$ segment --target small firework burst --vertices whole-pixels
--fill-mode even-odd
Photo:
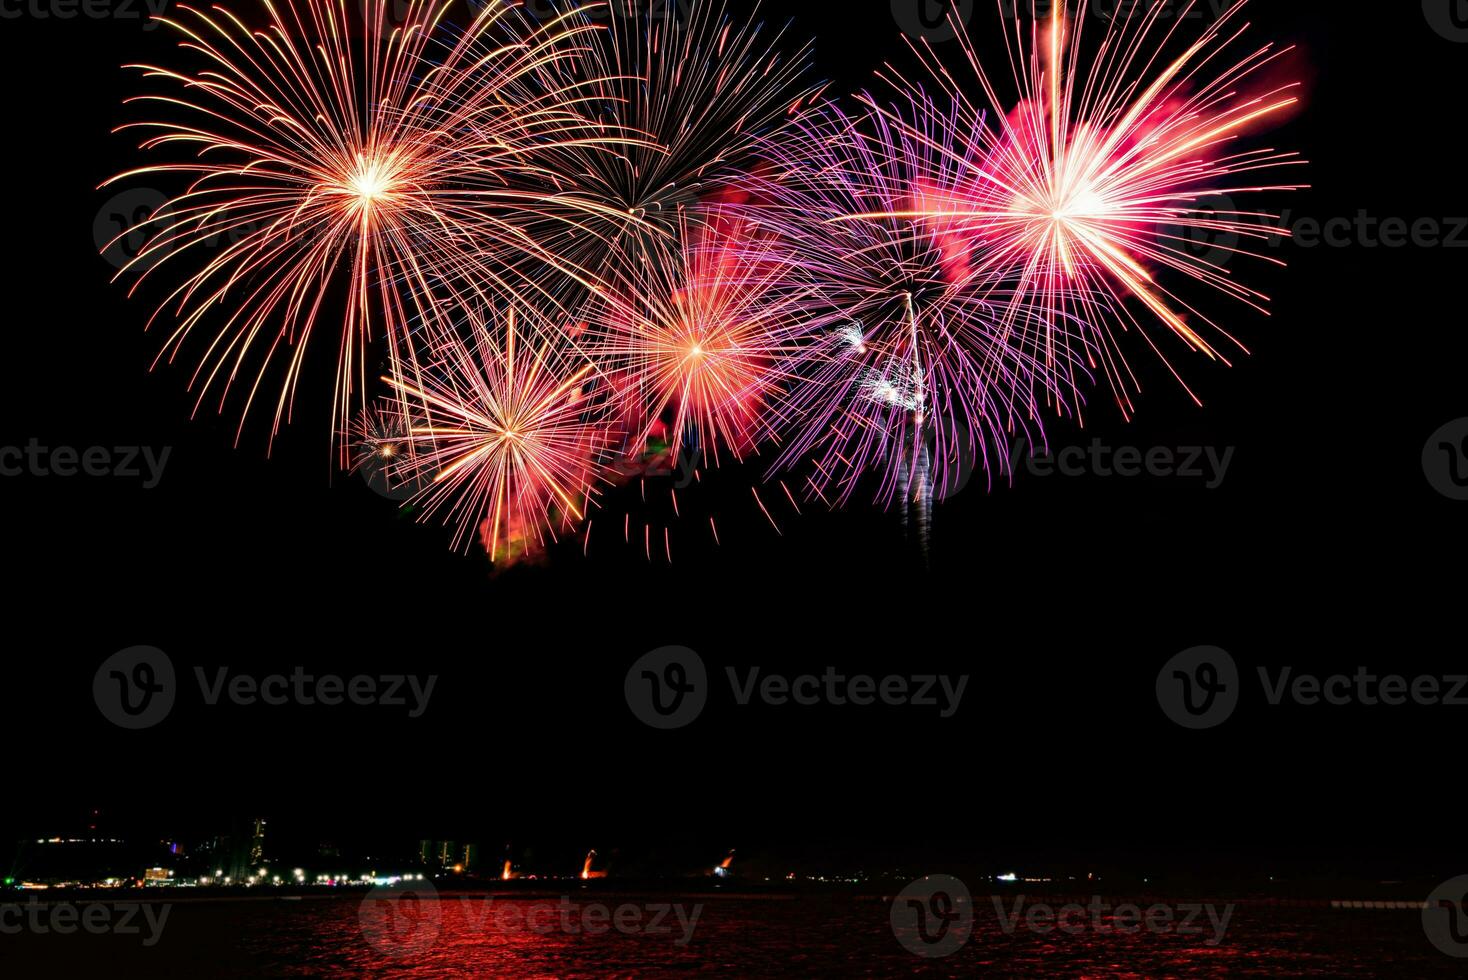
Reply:
[[[405,416],[391,402],[365,405],[354,417],[345,438],[350,454],[350,472],[361,476],[376,493],[394,499],[409,500],[420,488],[399,481],[401,459],[409,451],[408,432]]]
[[[452,547],[464,547],[477,534],[493,562],[525,555],[583,518],[615,434],[595,395],[597,381],[593,365],[574,352],[548,323],[525,328],[526,313],[512,309],[501,318],[472,318],[464,329],[468,338],[441,341],[424,361],[420,379],[383,378],[405,405],[403,418],[391,425],[405,432],[405,450],[396,469],[399,480],[422,481],[424,488],[416,497],[425,518],[438,514],[456,526]]]

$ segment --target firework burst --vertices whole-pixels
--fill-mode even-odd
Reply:
[[[339,330],[333,422],[345,415],[354,388],[366,396],[367,344],[385,338],[387,371],[399,379],[414,373],[407,325],[417,323],[430,335],[446,330],[446,311],[486,301],[486,296],[521,298],[538,288],[524,272],[527,257],[575,278],[588,279],[527,230],[545,215],[576,212],[567,195],[545,191],[544,154],[571,144],[584,153],[619,142],[616,131],[583,116],[584,87],[563,81],[563,64],[581,57],[590,26],[569,15],[533,26],[509,2],[490,0],[467,28],[443,43],[434,40],[447,0],[365,0],[365,15],[352,0],[306,0],[277,4],[265,0],[266,27],[256,30],[223,7],[206,12],[180,5],[178,19],[159,18],[183,36],[179,46],[205,65],[192,73],[141,65],[146,77],[178,83],[183,93],[131,99],[182,121],[141,121],[121,128],[144,130],[143,150],[189,149],[193,155],[132,170],[107,182],[149,176],[187,180],[187,187],[140,225],[149,237],[137,257],[118,274],[137,273],[138,284],[159,269],[194,263],[148,322],[171,321],[161,356],[171,361],[212,312],[220,317],[191,381],[201,402],[217,388],[221,411],[234,385],[246,388],[240,427],[262,389],[272,361],[285,356],[284,380],[275,399],[273,436],[290,411],[313,332]]]
[[[584,266],[604,270],[604,277],[635,281],[645,273],[641,265],[674,262],[685,244],[683,231],[696,231],[704,203],[727,192],[753,163],[755,142],[778,130],[794,107],[811,94],[800,82],[810,62],[809,44],[786,56],[779,48],[781,32],[766,33],[756,21],[736,22],[719,3],[647,4],[638,0],[613,0],[600,14],[608,18],[607,29],[591,38],[585,63],[567,63],[563,68],[585,68],[597,118],[614,129],[640,138],[622,143],[615,154],[571,144],[555,151],[557,163],[546,171],[557,187],[577,202],[596,201],[599,212],[551,216],[542,236]]]
[[[140,286],[179,269],[148,324],[166,329],[159,361],[202,347],[190,384],[199,401],[241,399],[240,431],[257,400],[274,401],[273,437],[290,417],[315,333],[337,335],[332,430],[352,468],[454,526],[455,549],[477,538],[497,563],[525,556],[583,521],[602,484],[681,464],[692,482],[706,466],[777,446],[768,474],[801,473],[808,495],[836,507],[869,486],[877,502],[915,511],[924,543],[932,500],[1009,461],[994,449],[1020,435],[1041,446],[1046,412],[1080,416],[1090,383],[1104,373],[1125,414],[1137,389],[1118,336],[1135,330],[1163,357],[1162,340],[1226,361],[1217,336],[1243,347],[1174,290],[1201,286],[1267,313],[1267,297],[1231,274],[1230,259],[1258,254],[1217,241],[1207,255],[1191,248],[1198,236],[1254,243],[1288,235],[1264,213],[1232,210],[1231,196],[1299,189],[1256,174],[1302,163],[1295,154],[1237,145],[1250,129],[1277,121],[1297,102],[1293,87],[1262,80],[1287,49],[1241,46],[1246,27],[1235,4],[1193,43],[1181,36],[1196,2],[1128,4],[1094,45],[1060,3],[1048,19],[1015,17],[1004,36],[1016,84],[1006,100],[955,17],[957,66],[914,43],[923,82],[881,72],[896,98],[861,93],[854,115],[802,85],[809,51],[785,59],[755,21],[737,22],[714,4],[639,12],[637,0],[612,0],[610,24],[586,9],[523,15],[516,0],[485,0],[462,31],[441,25],[449,0],[263,0],[261,29],[223,8],[180,7],[169,23],[195,69],[133,66],[181,91],[129,100],[161,116],[122,127],[143,132],[143,151],[176,156],[111,178],[176,180],[183,189],[104,249],[143,230],[144,247],[119,273]],[[380,343],[388,397],[368,406],[369,359]],[[655,529],[643,521],[640,545],[651,559]],[[779,531],[763,497],[752,500]]]
[[[943,111],[914,82],[889,78],[908,95],[917,124],[866,99],[910,140],[929,143],[940,170],[917,175],[914,204],[866,214],[919,219],[971,258],[958,273],[968,279],[1016,282],[1013,310],[1041,307],[1054,311],[1033,345],[1053,373],[1083,359],[1105,371],[1125,412],[1132,410],[1128,391],[1135,386],[1112,335],[1112,324],[1137,328],[1156,348],[1134,303],[1194,351],[1227,360],[1200,331],[1204,324],[1237,345],[1233,338],[1153,276],[1156,269],[1170,270],[1262,310],[1267,297],[1232,277],[1226,266],[1188,249],[1194,237],[1234,237],[1255,242],[1286,235],[1266,214],[1211,209],[1218,196],[1298,189],[1299,185],[1254,183],[1253,173],[1303,162],[1295,154],[1237,148],[1237,139],[1250,127],[1277,118],[1297,102],[1293,84],[1272,87],[1257,81],[1259,73],[1286,52],[1266,43],[1233,61],[1228,55],[1249,25],[1238,23],[1239,3],[1172,59],[1163,54],[1196,4],[1179,11],[1161,1],[1128,6],[1103,36],[1088,67],[1082,66],[1080,18],[1072,26],[1060,4],[1048,22],[1032,19],[1027,33],[1018,16],[1007,39],[1019,100],[1009,112],[960,23],[954,23],[977,89],[998,114],[987,116],[927,46],[914,46],[933,83],[956,108]],[[1065,311],[1076,313],[1070,322],[1090,324],[1085,337],[1055,326]],[[1067,359],[1060,351],[1067,346],[1084,357]],[[1220,246],[1229,256],[1249,251]]]
[[[390,429],[403,432],[405,448],[395,474],[401,482],[423,481],[424,489],[413,499],[423,505],[424,518],[441,513],[445,522],[456,525],[453,548],[464,547],[475,532],[493,561],[523,555],[583,518],[615,434],[605,414],[597,408],[595,368],[555,337],[557,331],[549,324],[524,325],[524,315],[511,310],[499,323],[475,318],[467,327],[468,339],[444,341],[424,364],[420,381],[384,377],[405,405],[405,416]]]
[[[674,227],[685,248],[662,261],[643,263],[625,287],[596,307],[588,344],[611,380],[616,405],[630,438],[629,451],[639,455],[654,430],[667,432],[673,464],[688,444],[705,464],[717,463],[721,447],[740,460],[771,434],[769,404],[780,384],[780,363],[791,353],[803,313],[801,292],[788,287],[793,270],[771,251],[746,221],[732,214],[706,220],[695,231],[685,216]]]
[[[919,175],[951,172],[969,159],[936,149],[935,133],[918,122],[899,129],[883,113],[854,117],[831,105],[804,114],[797,135],[768,145],[769,169],[750,213],[794,272],[789,288],[800,291],[803,314],[800,349],[780,366],[788,392],[775,407],[776,422],[786,438],[776,469],[812,465],[806,488],[832,505],[847,501],[867,475],[877,475],[876,499],[891,502],[911,497],[923,502],[967,478],[966,466],[987,466],[988,447],[1006,432],[1031,426],[1038,413],[1033,397],[1034,359],[1011,341],[1017,334],[1002,327],[1003,301],[1016,299],[999,284],[954,273],[965,259],[920,218],[907,215]],[[1017,300],[1016,317],[1027,324],[1030,315]]]
[[[393,482],[398,478],[402,458],[409,450],[407,420],[399,405],[382,399],[378,404],[370,404],[362,408],[354,417],[345,435],[344,444],[349,448],[351,473],[360,475],[375,492],[392,499],[409,500],[421,487]]]

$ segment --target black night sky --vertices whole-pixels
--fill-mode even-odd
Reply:
[[[578,536],[550,548],[543,561],[496,571],[480,551],[452,553],[444,526],[416,521],[334,465],[328,441],[329,387],[307,385],[267,459],[268,418],[252,421],[235,447],[236,415],[192,414],[188,362],[148,370],[162,339],[142,330],[152,305],[110,281],[91,229],[110,193],[93,188],[134,161],[122,100],[136,80],[118,65],[165,57],[170,40],[130,19],[6,17],[0,28],[6,131],[5,336],[0,445],[170,447],[157,487],[122,478],[3,477],[6,763],[0,842],[73,832],[97,806],[120,835],[187,837],[257,814],[301,837],[402,845],[424,838],[534,842],[549,852],[598,846],[680,861],[740,847],[817,867],[996,867],[1022,861],[1203,874],[1439,879],[1468,870],[1459,832],[1463,716],[1468,707],[1269,705],[1255,672],[1465,674],[1460,623],[1465,504],[1438,494],[1423,476],[1423,445],[1437,428],[1464,415],[1461,253],[1445,247],[1279,247],[1288,269],[1253,263],[1250,282],[1273,299],[1271,317],[1205,294],[1206,308],[1253,352],[1228,369],[1169,351],[1206,407],[1196,407],[1138,336],[1123,341],[1143,388],[1131,422],[1096,388],[1085,426],[1053,420],[1054,445],[1231,450],[1226,479],[1019,475],[986,488],[983,473],[935,509],[930,565],[922,566],[897,517],[859,501],[838,513],[764,489],[778,533],[750,496],[762,465],[725,465],[680,494],[681,518],[635,484],[607,491],[585,556]],[[1255,0],[1252,37],[1299,44],[1289,66],[1305,81],[1304,110],[1259,141],[1304,153],[1311,189],[1268,202],[1299,217],[1439,218],[1468,212],[1456,170],[1468,48],[1434,34],[1415,3],[1354,7]],[[299,665],[313,673],[438,676],[429,708],[206,706],[192,670],[288,674]],[[736,705],[725,667],[786,674],[969,675],[961,708]],[[846,92],[869,85],[882,62],[911,67],[887,0],[764,7],[796,37],[816,35],[816,74]],[[695,649],[716,680],[708,708],[686,729],[655,732],[629,712],[622,681],[634,659],[667,644]],[[121,731],[99,714],[90,685],[103,659],[134,644],[166,650],[185,688],[168,719],[147,731]],[[1238,662],[1245,694],[1233,718],[1211,731],[1184,731],[1160,711],[1153,683],[1168,658],[1198,644],[1222,647]],[[671,527],[672,560],[642,553],[640,522]],[[329,379],[330,342],[306,366]],[[622,543],[621,515],[631,512],[634,542]]]

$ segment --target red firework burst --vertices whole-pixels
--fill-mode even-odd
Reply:
[[[431,361],[425,359],[420,380],[383,378],[405,403],[405,419],[392,429],[403,432],[404,452],[396,472],[399,481],[426,485],[416,498],[427,517],[443,511],[445,520],[457,526],[452,546],[463,547],[476,530],[492,561],[525,553],[583,518],[615,434],[595,395],[597,384],[593,365],[556,337],[557,331],[542,322],[528,332],[535,346],[527,349],[513,309],[498,323],[477,319],[468,325],[469,339],[440,342]]]
[[[685,219],[677,224],[677,237],[690,243],[678,254],[644,262],[626,285],[593,311],[589,347],[610,376],[616,405],[631,437],[631,453],[639,454],[653,431],[665,425],[674,462],[688,443],[706,464],[717,462],[721,447],[740,460],[770,434],[769,399],[780,383],[779,365],[790,349],[800,321],[799,295],[788,288],[791,266],[772,257],[746,223],[731,216],[709,220],[697,234]]]

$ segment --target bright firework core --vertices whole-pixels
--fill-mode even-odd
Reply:
[[[1083,186],[1062,196],[1058,195],[1053,207],[1049,209],[1051,219],[1057,223],[1063,223],[1069,220],[1096,216],[1104,209],[1105,205],[1101,197],[1088,186]]]
[[[335,188],[355,199],[357,206],[364,210],[370,209],[373,205],[388,199],[393,195],[397,176],[397,168],[385,157],[359,154],[355,165],[340,188]]]
[[[698,335],[687,338],[681,351],[675,346],[668,351],[667,368],[674,372],[683,397],[700,408],[722,403],[729,398],[739,396],[755,383],[755,377],[746,364],[746,357],[736,337],[722,336],[716,324],[713,328],[691,325]]]

